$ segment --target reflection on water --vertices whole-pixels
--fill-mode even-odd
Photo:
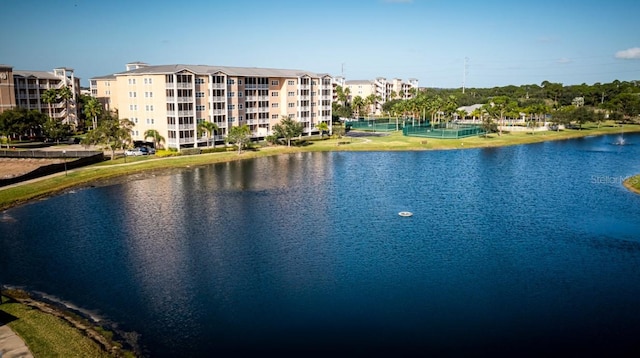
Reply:
[[[640,199],[616,182],[592,179],[596,177],[625,177],[640,172],[639,145],[614,146],[612,136],[502,148],[438,152],[302,153],[197,167],[180,172],[81,190],[9,210],[0,215],[0,281],[51,294],[119,324],[120,329],[138,332],[150,356],[307,352],[350,353],[418,351],[437,355],[516,352],[625,353],[640,332],[640,308],[637,304],[640,268]],[[413,211],[412,218],[400,218],[398,211]],[[628,135],[627,144],[639,141],[639,135]]]

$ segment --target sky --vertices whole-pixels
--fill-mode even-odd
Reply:
[[[349,80],[384,78],[418,79],[420,87],[461,88],[487,88],[496,86],[538,84],[547,81],[568,85],[640,80],[640,1],[630,0],[539,0],[535,1],[467,0],[187,0],[180,1],[63,0],[3,0],[0,39],[0,63],[13,66],[14,70],[51,70],[56,67],[71,67],[86,87],[90,78],[124,71],[126,63],[140,61],[153,65],[170,64],[192,64],[297,69],[343,77]]]

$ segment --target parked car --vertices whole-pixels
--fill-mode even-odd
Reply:
[[[139,148],[136,148],[132,149],[127,149],[124,154],[127,156],[136,156],[145,155],[145,153]]]
[[[135,148],[140,151],[141,151],[143,155],[148,155],[149,153],[149,151],[147,147],[137,147],[139,148]]]
[[[156,154],[156,152],[155,148],[151,147],[146,147],[148,151],[149,156],[150,155],[152,155]]]

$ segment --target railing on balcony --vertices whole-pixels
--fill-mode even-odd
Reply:
[[[211,112],[213,115],[222,115],[227,113],[227,110],[225,109],[215,109],[211,110]]]
[[[269,85],[267,84],[245,84],[245,89],[268,89],[269,87]]]
[[[214,102],[225,102],[226,98],[226,96],[213,96],[211,97],[210,97],[213,103]]]
[[[310,106],[303,106],[299,107],[300,112],[309,112],[311,108]]]
[[[252,108],[246,108],[246,113],[258,113],[258,108],[254,107],[250,107]]]
[[[224,89],[226,88],[226,84],[222,83],[211,83],[210,86],[213,89]]]
[[[168,130],[176,130],[176,125],[174,124],[168,124],[167,127]]]
[[[194,116],[194,111],[192,110],[185,110],[181,111],[178,111],[178,116]]]
[[[189,130],[194,129],[195,125],[193,124],[179,124],[178,127],[179,130]]]
[[[310,89],[311,87],[311,85],[309,84],[300,84],[300,89]]]
[[[256,96],[245,96],[245,101],[257,101],[258,99],[258,97]]]
[[[188,89],[193,88],[193,84],[192,83],[188,83],[178,82],[177,84],[176,82],[177,88],[184,88]]]
[[[310,100],[310,96],[308,95],[301,95],[299,96],[300,100]]]

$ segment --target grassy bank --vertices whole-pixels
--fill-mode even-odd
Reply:
[[[60,174],[10,187],[0,189],[0,210],[63,191],[72,187],[81,186],[97,181],[132,174],[165,170],[171,168],[184,168],[221,162],[303,151],[344,151],[435,150],[492,147],[523,144],[555,140],[560,140],[587,136],[640,131],[640,125],[626,125],[622,128],[607,123],[599,128],[588,126],[581,130],[565,130],[557,132],[539,132],[535,134],[516,132],[500,135],[492,134],[487,137],[472,137],[461,139],[444,139],[405,137],[399,132],[381,135],[380,133],[359,133],[356,137],[334,138],[310,142],[306,145],[298,147],[264,147],[254,151],[244,151],[240,156],[235,152],[228,152],[161,158],[146,157],[130,158],[126,164],[122,158],[114,161],[109,161],[87,167],[69,171],[68,175]]]
[[[623,183],[624,186],[631,191],[640,194],[640,174],[636,175],[626,179]]]
[[[8,321],[8,326],[22,338],[35,357],[134,357],[133,353],[121,350],[119,344],[112,342],[108,334],[104,335],[98,331],[107,332],[91,325],[86,322],[67,313],[55,310],[51,306],[31,300],[26,294],[19,292],[15,295],[22,297],[17,299],[13,293],[1,297],[0,314]]]

